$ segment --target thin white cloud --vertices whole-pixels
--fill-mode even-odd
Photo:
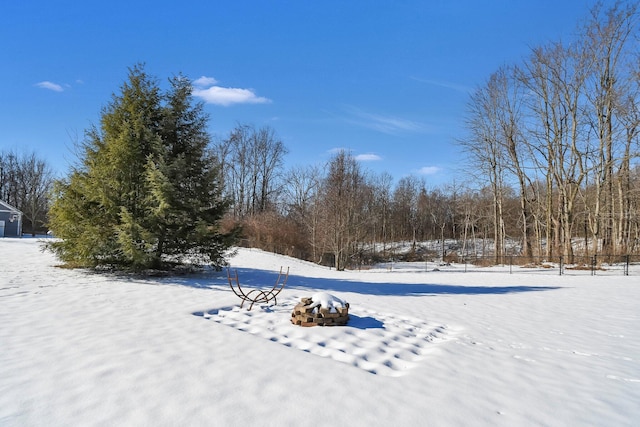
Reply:
[[[420,175],[434,175],[440,172],[442,168],[435,166],[426,166],[421,168],[416,172]]]
[[[352,157],[357,161],[365,162],[372,161],[379,161],[383,159],[382,157],[376,154],[372,153],[366,153],[355,155],[352,154],[354,150],[350,148],[338,147],[333,147],[326,152],[332,155],[338,154],[344,152],[354,156]]]
[[[258,96],[250,89],[236,88],[232,88],[217,86],[218,81],[211,77],[202,76],[193,82],[194,88],[192,92],[193,96],[203,99],[206,103],[223,106],[228,106],[236,104],[262,104],[272,102],[267,98]]]
[[[396,134],[400,132],[418,132],[423,130],[423,126],[413,121],[391,116],[366,112],[356,107],[347,107],[347,112],[351,115],[344,120],[350,123],[388,134]]]
[[[201,76],[201,77],[193,81],[193,85],[200,87],[209,87],[214,85],[219,82],[214,78],[212,77]]]
[[[193,95],[203,99],[206,103],[224,106],[229,106],[235,104],[257,104],[270,103],[269,99],[263,97],[259,97],[252,91],[248,89],[234,88],[227,88],[216,86],[205,89],[193,89]]]
[[[362,162],[371,161],[379,161],[383,158],[376,154],[370,153],[366,153],[364,154],[356,155],[355,158],[358,161],[364,161]]]
[[[41,81],[43,82],[36,83],[35,86],[41,88],[58,92],[63,92],[64,88],[60,85],[49,81]]]
[[[417,78],[418,77],[411,77],[412,79],[417,81],[423,83],[444,88],[449,89],[467,94],[473,93],[473,88],[463,85],[451,82],[438,80]]]

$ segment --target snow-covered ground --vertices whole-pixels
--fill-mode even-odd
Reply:
[[[37,239],[0,239],[0,426],[87,426],[91,425],[324,426],[346,425],[355,426],[627,426],[638,425],[640,418],[640,282],[639,276],[578,276],[441,272],[398,268],[339,272],[309,263],[256,250],[241,249],[231,261],[245,287],[271,287],[281,266],[292,271],[276,306],[239,310],[239,300],[228,287],[225,271],[186,277],[143,279],[60,269],[51,254],[41,252]],[[349,326],[304,328],[289,323],[293,305],[316,292],[327,292],[350,303]]]

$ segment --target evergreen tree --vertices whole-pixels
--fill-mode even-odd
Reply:
[[[160,134],[163,142],[155,159],[149,159],[147,167],[147,181],[150,187],[148,196],[151,209],[148,226],[157,239],[156,250],[156,260],[160,259],[160,254],[168,255],[179,261],[186,256],[200,260],[221,260],[224,253],[232,242],[235,234],[223,235],[213,225],[225,214],[229,204],[221,199],[220,175],[216,158],[209,149],[210,137],[206,131],[207,117],[200,103],[194,104],[191,95],[192,88],[189,80],[182,76],[171,79],[171,90],[168,94],[163,110]]]
[[[48,248],[69,265],[91,267],[107,266],[126,269],[168,268],[188,260],[201,264],[222,265],[225,253],[234,240],[235,233],[224,234],[219,231],[218,223],[229,205],[221,197],[218,168],[214,156],[207,150],[210,142],[206,127],[208,118],[201,104],[193,104],[191,83],[182,75],[171,80],[171,89],[163,95],[155,80],[149,77],[141,66],[134,66],[129,73],[129,78],[102,113],[100,129],[93,127],[87,132],[80,164],[67,179],[56,184],[54,201],[50,213],[51,229],[59,239],[48,244]]]

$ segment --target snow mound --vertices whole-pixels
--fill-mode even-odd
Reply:
[[[324,292],[319,292],[312,295],[311,300],[314,302],[308,306],[315,309],[322,308],[327,309],[331,312],[337,312],[336,308],[342,308],[346,307],[346,302],[339,298],[331,294]]]

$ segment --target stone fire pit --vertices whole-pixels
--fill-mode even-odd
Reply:
[[[302,298],[300,303],[295,306],[291,318],[291,323],[305,327],[318,326],[342,326],[346,325],[349,319],[348,310],[350,304],[328,293],[321,292],[315,294],[309,298]]]

